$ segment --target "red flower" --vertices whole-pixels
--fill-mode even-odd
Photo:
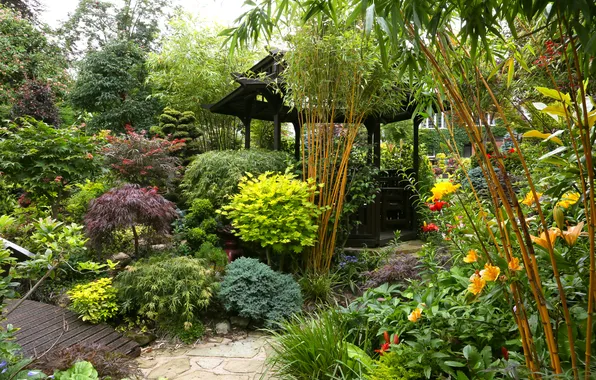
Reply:
[[[385,352],[389,351],[391,343],[390,341],[390,337],[389,333],[386,330],[384,333],[384,337],[385,343],[384,343],[379,347],[381,348],[374,351],[377,352],[381,355],[384,355]],[[393,344],[399,344],[399,338],[397,334],[393,336]]]
[[[428,205],[430,210],[433,211],[439,212],[443,209],[442,208],[447,206],[448,204],[447,202],[438,200],[435,200],[434,203]]]
[[[63,179],[63,177],[61,176],[57,176],[54,180],[54,182],[59,183],[61,183]]]
[[[509,360],[509,354],[507,348],[503,346],[502,348],[501,346],[501,351],[502,355],[505,360]]]
[[[488,154],[486,155],[488,159],[491,159],[492,158],[491,154]]]
[[[425,223],[422,227],[422,231],[425,232],[435,232],[439,231],[439,227],[436,224],[432,223],[426,224],[426,221]]]
[[[508,153],[512,154],[515,153],[515,148],[512,148],[508,150]]]

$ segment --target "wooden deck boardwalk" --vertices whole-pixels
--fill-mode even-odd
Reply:
[[[40,355],[52,347],[68,347],[79,343],[100,344],[115,352],[121,353],[133,357],[140,356],[140,346],[135,342],[125,337],[106,324],[94,325],[80,320],[77,314],[69,310],[59,307],[34,301],[26,300],[2,323],[3,327],[10,323],[15,327],[20,329],[16,334],[16,342],[22,346],[25,354],[32,356]],[[6,308],[10,309],[15,301],[11,301]]]

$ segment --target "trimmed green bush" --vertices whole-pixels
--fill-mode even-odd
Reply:
[[[265,322],[265,326],[269,327],[295,313],[300,312],[302,304],[302,297],[299,286],[291,276],[273,271],[270,267],[252,258],[239,258],[228,265],[226,271],[219,296],[227,310],[234,312],[243,317]]]
[[[240,184],[240,192],[233,197],[229,205],[223,207],[222,215],[229,217],[235,230],[235,234],[245,241],[260,243],[261,247],[272,247],[274,251],[281,252],[289,250],[299,254],[306,246],[313,246],[316,242],[318,227],[315,221],[321,210],[309,200],[310,194],[316,191],[317,187],[313,180],[306,182],[298,180],[291,174],[275,174],[265,173],[256,178],[250,175],[242,180]]]
[[[204,198],[209,199],[216,208],[227,202],[227,196],[238,193],[238,185],[243,176],[247,173],[259,175],[269,171],[274,172],[284,172],[293,161],[292,157],[284,152],[256,150],[245,150],[211,151],[199,155],[190,163],[185,172],[182,184],[184,196],[188,199]]]

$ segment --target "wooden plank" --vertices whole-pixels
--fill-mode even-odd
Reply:
[[[138,357],[140,353],[140,348],[137,343],[123,336],[107,324],[92,325],[79,319],[76,313],[62,308],[34,301],[26,300],[12,313],[8,317],[1,325],[10,323],[20,329],[16,334],[16,342],[21,345],[25,353],[30,355],[41,354],[52,347],[68,347],[78,343],[95,344],[105,345],[111,351]],[[17,301],[8,301],[8,308],[12,304]]]
[[[23,340],[33,335],[40,335],[40,333],[45,332],[53,331],[54,327],[58,326],[61,328],[64,322],[71,324],[75,322],[78,318],[75,316],[71,316],[63,319],[62,317],[49,320],[45,322],[34,325],[19,325],[15,324],[15,327],[19,327],[20,329],[16,334],[17,339]]]

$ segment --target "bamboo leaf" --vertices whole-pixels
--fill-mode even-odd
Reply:
[[[552,140],[554,142],[560,145],[563,145],[563,142],[557,137],[553,136],[550,134],[541,132],[537,130],[532,130],[523,134],[524,139],[525,138],[539,138],[544,139],[544,141]]]
[[[543,160],[550,157],[565,151],[568,149],[566,146],[563,146],[558,148],[540,157],[538,160]]]
[[[537,92],[538,91],[545,96],[554,99],[565,102],[566,104],[570,105],[571,103],[571,98],[569,94],[565,94],[557,91],[557,90],[550,89],[545,87],[536,87]]]
[[[368,36],[369,35],[371,31],[373,26],[374,14],[374,4],[372,4],[366,9],[365,24],[365,32]]]
[[[513,79],[514,69],[514,58],[512,57],[511,56],[508,60],[508,68],[507,83],[506,87],[509,88],[511,85]]]

